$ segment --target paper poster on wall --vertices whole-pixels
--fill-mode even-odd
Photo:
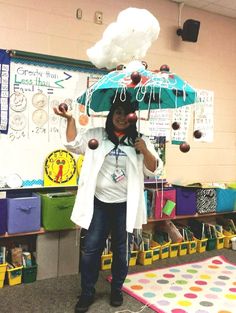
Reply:
[[[0,49],[0,133],[7,134],[8,130],[9,122],[9,107],[10,77],[10,59],[9,54],[7,51]]]
[[[214,93],[213,91],[205,90],[198,90],[197,95],[197,100],[194,106],[194,131],[197,130],[201,132],[201,137],[198,139],[194,138],[195,141],[206,142],[213,142],[214,126]]]
[[[167,109],[161,109],[159,110],[151,110],[150,112],[149,125],[149,135],[152,136],[162,136],[166,138],[166,142],[170,140],[170,130],[171,114],[171,110]]]
[[[80,106],[77,102],[77,99],[86,89],[88,81],[98,80],[102,74],[91,69],[85,70],[60,65],[56,66],[52,66],[48,64],[27,62],[18,59],[11,61],[10,85],[9,126],[8,134],[0,136],[1,147],[1,151],[7,151],[7,153],[0,153],[0,160],[1,167],[0,178],[0,187],[4,187],[9,177],[18,175],[22,180],[22,187],[35,186],[43,186],[43,168],[44,162],[48,154],[54,150],[64,148],[63,141],[66,129],[66,120],[54,114],[52,107],[66,102],[76,120],[78,127],[89,127],[91,121],[84,112],[84,106]]]
[[[179,124],[179,128],[175,130],[173,128],[172,131],[172,135],[171,133],[172,140],[172,144],[179,144],[183,142],[187,141],[187,139],[189,127],[191,116],[191,107],[190,105],[186,105],[186,106],[181,107],[174,110],[173,113],[172,120],[172,124],[175,122]]]

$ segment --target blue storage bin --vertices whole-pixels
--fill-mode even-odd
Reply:
[[[236,210],[236,189],[228,189],[216,188],[217,200],[216,212],[230,212]]]
[[[175,186],[176,192],[176,215],[195,215],[197,212],[197,205],[196,192],[196,188],[185,187],[179,186]]]
[[[7,230],[7,199],[3,198],[5,199],[0,199],[0,234],[5,234]]]
[[[7,195],[7,232],[10,234],[19,233],[32,232],[40,230],[41,224],[41,201],[40,196],[35,193],[16,194],[12,193]]]

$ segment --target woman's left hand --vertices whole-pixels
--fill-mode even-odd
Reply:
[[[155,157],[148,149],[145,142],[142,138],[138,137],[137,137],[134,144],[135,149],[139,152],[143,154],[144,158],[144,163],[147,168],[148,169],[153,172],[155,171],[158,163]]]
[[[135,142],[134,146],[136,150],[143,154],[147,153],[148,151],[145,141],[140,137],[137,137],[135,141]]]

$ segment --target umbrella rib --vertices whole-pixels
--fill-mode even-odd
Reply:
[[[183,98],[185,102],[186,100],[186,89],[185,91],[187,84],[187,83],[185,80],[183,87]]]

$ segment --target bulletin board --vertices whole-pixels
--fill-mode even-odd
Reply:
[[[22,187],[39,187],[44,186],[43,176],[44,164],[47,156],[53,151],[64,148],[63,142],[66,130],[66,120],[58,116],[54,113],[52,108],[63,102],[67,104],[75,117],[78,124],[82,127],[89,127],[92,121],[87,117],[82,107],[77,103],[77,99],[82,93],[86,91],[87,86],[97,81],[106,71],[96,69],[90,62],[79,61],[71,59],[57,57],[12,50],[8,51],[1,50],[1,55],[6,57],[9,56],[8,73],[1,77],[5,77],[5,82],[1,79],[0,126],[0,188],[12,188],[20,183]],[[5,61],[1,57],[1,74],[5,74],[6,68]]]

